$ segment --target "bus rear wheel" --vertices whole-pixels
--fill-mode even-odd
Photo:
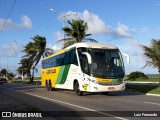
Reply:
[[[49,81],[49,91],[54,91],[56,89],[52,87],[52,83],[50,79]]]
[[[49,92],[50,88],[48,81],[46,79],[46,87]]]
[[[74,89],[76,93],[78,96],[82,96],[83,95],[83,91],[80,91],[79,87],[79,83],[77,81],[74,85]]]

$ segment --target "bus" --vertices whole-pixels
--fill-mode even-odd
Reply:
[[[124,83],[125,72],[124,65],[121,52],[120,51],[116,46],[98,43],[76,43],[51,55],[47,57],[42,60],[41,76],[42,82],[42,86],[46,86],[47,90],[51,91],[54,90],[59,89],[63,89],[74,90],[75,92],[78,96],[82,96],[84,92],[99,92],[103,94],[107,94],[112,91],[121,91],[125,90],[125,81]]]

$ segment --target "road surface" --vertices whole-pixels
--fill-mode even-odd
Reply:
[[[55,119],[61,120],[65,119],[72,120],[70,119],[83,120],[95,120],[100,119],[104,120],[108,119],[115,120],[155,120],[153,119],[158,120],[160,117],[160,101],[160,97],[154,96],[147,96],[138,92],[133,91],[129,90],[121,92],[113,92],[108,94],[110,95],[102,95],[99,93],[85,93],[84,96],[76,96],[75,91],[63,90],[51,91],[47,91],[46,88],[37,85],[33,85],[11,84],[4,84],[4,85],[0,87],[0,91],[25,103],[35,107],[39,108],[40,111],[47,111],[49,115]],[[144,117],[146,115],[159,116],[159,117]],[[138,116],[142,115],[141,116],[143,117],[137,117]]]

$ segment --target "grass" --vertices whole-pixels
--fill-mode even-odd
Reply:
[[[147,79],[143,78],[138,78],[130,80],[125,79],[127,80],[125,81],[133,81],[146,82],[159,82],[160,80],[160,78],[155,78],[151,77]]]
[[[160,94],[160,86],[156,86],[144,85],[126,85],[126,88],[129,89],[133,89],[143,93],[157,94]]]
[[[33,82],[30,82],[29,78],[24,78],[22,81],[22,78],[15,78],[13,79],[8,81],[9,83],[13,83],[24,84],[32,84],[41,85],[41,77],[34,77],[34,78]]]
[[[21,81],[23,80],[15,80],[17,81],[14,80],[12,81],[10,81],[10,83],[14,83],[23,84],[32,84],[41,85],[41,81],[35,81],[31,82],[27,80]]]

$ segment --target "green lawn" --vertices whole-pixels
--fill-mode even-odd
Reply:
[[[21,80],[17,81],[13,80],[14,81],[10,81],[10,83],[14,83],[23,84],[32,84],[41,85],[41,81],[35,81],[31,82],[28,80],[29,81],[25,80],[23,81]]]
[[[160,94],[160,86],[156,86],[144,85],[126,85],[126,88],[129,89],[133,89],[143,93],[157,94]]]
[[[130,80],[125,80],[128,81],[135,81],[148,82],[159,82],[160,80],[160,78],[153,78],[151,77],[147,79],[141,78],[134,79]]]

